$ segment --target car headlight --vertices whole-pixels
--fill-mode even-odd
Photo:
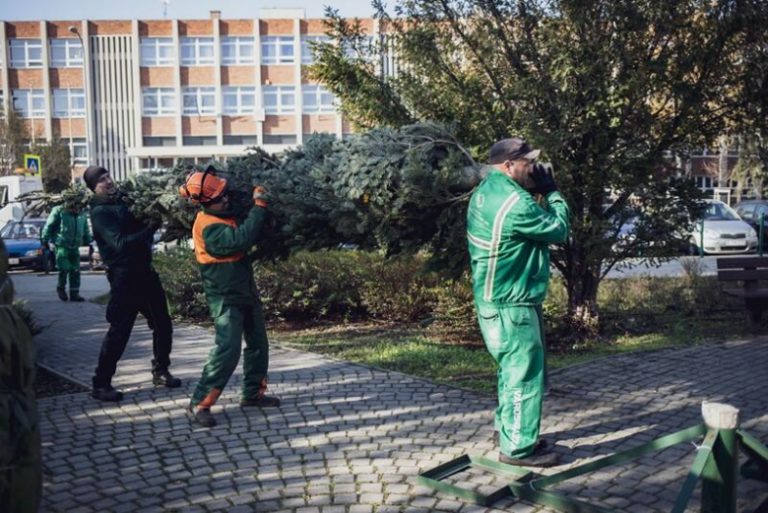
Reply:
[[[703,233],[704,237],[707,238],[717,238],[718,235],[717,232],[710,230],[705,229]]]
[[[747,234],[747,238],[752,239],[756,239],[758,236],[757,232],[752,228],[751,227]]]
[[[30,250],[25,252],[25,256],[37,256],[39,253],[39,249],[33,249],[35,250]]]

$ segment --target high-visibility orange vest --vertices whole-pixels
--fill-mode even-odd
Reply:
[[[225,224],[233,228],[237,227],[236,221],[231,218],[221,218],[202,211],[197,214],[193,227],[193,234],[194,248],[196,259],[199,264],[210,264],[232,262],[238,261],[245,256],[245,252],[238,252],[227,256],[217,257],[207,253],[203,232],[208,226],[215,224]]]

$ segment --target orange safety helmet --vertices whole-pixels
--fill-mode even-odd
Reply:
[[[182,197],[188,198],[203,205],[217,200],[226,193],[227,183],[225,179],[217,177],[213,166],[208,166],[204,172],[196,171],[188,175],[184,184],[179,188],[179,192]]]

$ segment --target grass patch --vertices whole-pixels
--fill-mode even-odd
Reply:
[[[426,336],[423,328],[413,327],[350,324],[296,330],[282,326],[272,330],[275,341],[283,346],[317,353],[368,366],[405,373],[440,383],[462,387],[489,394],[496,394],[496,363],[482,345],[447,344],[435,339],[434,333]],[[554,369],[585,363],[600,358],[636,352],[652,351],[676,347],[682,347],[737,338],[749,335],[740,316],[736,323],[732,317],[724,319],[678,319],[665,330],[653,333],[619,335],[609,341],[603,340],[589,343],[577,350],[550,352],[547,357],[549,368]]]

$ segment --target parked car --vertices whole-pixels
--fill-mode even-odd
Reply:
[[[0,236],[4,241],[9,253],[9,266],[19,268],[23,267],[43,271],[51,271],[55,264],[53,255],[41,243],[40,238],[46,219],[26,219],[22,221],[10,220],[0,231]]]
[[[761,216],[765,216],[764,227],[764,237],[763,241],[764,247],[768,247],[768,200],[746,200],[737,204],[734,208],[739,216],[759,233],[760,220]]]
[[[692,252],[698,253],[702,252],[702,244],[704,254],[748,253],[756,250],[758,242],[757,233],[748,223],[741,219],[737,212],[722,201],[714,200],[706,200],[706,205],[702,219],[695,223],[693,231],[690,235],[690,241]],[[703,245],[702,240],[702,222],[703,224]]]
[[[55,253],[42,244],[40,238],[47,219],[40,218],[29,218],[22,221],[11,220],[0,231],[0,237],[4,240],[9,252],[9,267],[30,268],[39,271],[49,272],[55,270]],[[80,262],[86,262],[91,269],[98,268],[101,263],[100,255],[94,241],[91,244],[79,247]]]

